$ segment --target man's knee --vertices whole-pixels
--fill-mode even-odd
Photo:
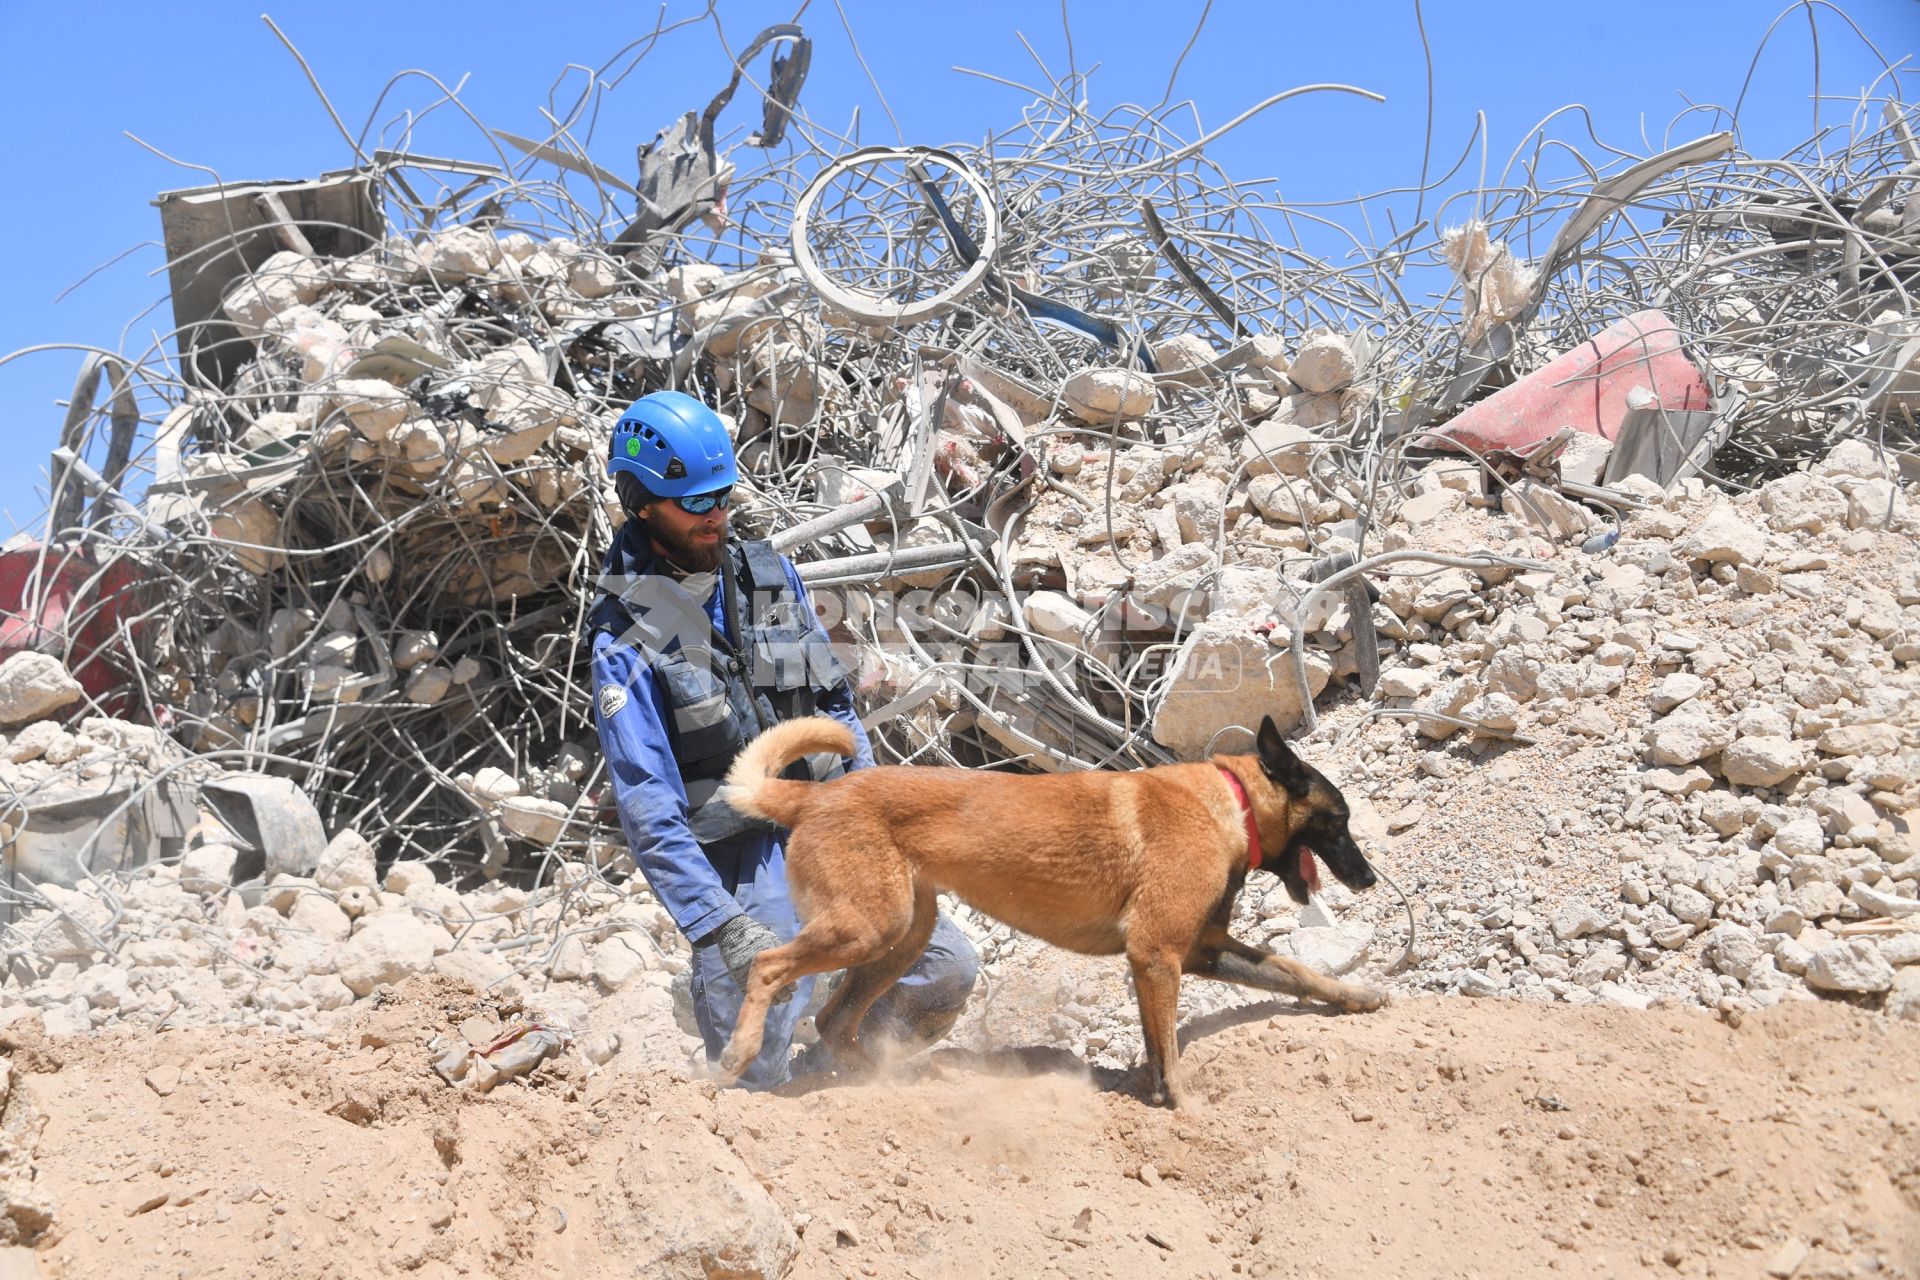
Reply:
[[[938,918],[921,965],[915,967],[924,983],[923,1003],[932,1008],[956,1008],[965,1003],[977,980],[979,969],[979,955],[973,944],[950,919],[942,915]]]

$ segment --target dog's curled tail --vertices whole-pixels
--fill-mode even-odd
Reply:
[[[852,730],[837,719],[815,715],[775,725],[752,740],[733,763],[717,798],[739,813],[791,828],[813,784],[781,779],[778,775],[796,760],[819,751],[851,758],[857,750]]]

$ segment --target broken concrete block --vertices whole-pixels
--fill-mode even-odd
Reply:
[[[582,298],[592,300],[606,297],[620,288],[621,274],[616,264],[598,253],[582,253],[572,258],[567,264],[566,281],[568,289]]]
[[[80,700],[85,691],[56,657],[31,651],[20,651],[0,662],[0,724],[19,724],[42,719]]]
[[[358,680],[359,674],[355,668],[335,663],[313,662],[304,671],[310,696],[316,700],[346,703],[357,702],[361,690]]]
[[[1290,593],[1274,571],[1246,565],[1231,565],[1222,568],[1216,578],[1209,601],[1210,618],[1220,620],[1236,619],[1252,624],[1274,621]]]
[[[376,889],[379,885],[374,849],[356,830],[344,829],[327,844],[319,858],[312,877],[319,888],[337,894],[352,888]]]
[[[333,275],[326,263],[283,249],[273,254],[255,270],[235,281],[221,301],[222,310],[241,332],[249,337],[258,337],[272,318],[296,306],[314,302],[332,286]]]
[[[1428,622],[1439,622],[1460,605],[1474,599],[1479,591],[1479,580],[1466,570],[1447,568],[1417,579],[1411,607],[1413,613]]]
[[[395,984],[408,976],[430,970],[437,954],[451,949],[452,940],[443,927],[424,920],[407,910],[384,912],[365,918],[338,952],[337,971],[340,981],[356,996],[367,996],[378,986]]]
[[[1817,990],[1842,994],[1875,994],[1888,991],[1894,984],[1894,971],[1871,939],[1856,938],[1832,943],[1813,953],[1805,976],[1807,985]]]
[[[1501,504],[1504,514],[1524,520],[1541,532],[1556,538],[1569,538],[1584,535],[1594,523],[1594,516],[1584,507],[1545,485],[1527,478],[1523,478],[1502,490]]]
[[[1665,717],[1647,729],[1646,740],[1649,757],[1654,764],[1682,767],[1695,764],[1722,751],[1732,739],[1732,732],[1725,724],[1711,720],[1703,715],[1682,711]]]
[[[1181,334],[1155,344],[1152,348],[1154,363],[1162,379],[1193,387],[1206,387],[1213,375],[1209,368],[1218,355],[1209,341],[1200,334]]]
[[[1864,440],[1848,439],[1840,442],[1821,460],[1813,464],[1811,471],[1813,475],[1833,479],[1876,479],[1885,476],[1888,470],[1885,459],[1873,445]]]
[[[1315,496],[1310,485],[1303,479],[1277,473],[1257,476],[1248,483],[1247,492],[1249,500],[1263,518],[1288,524],[1305,525],[1332,518],[1338,510],[1332,504],[1324,503]]]
[[[224,892],[232,884],[232,874],[240,853],[232,846],[223,844],[207,844],[188,851],[182,858],[179,868],[179,884],[181,888],[204,897]]]
[[[588,958],[589,972],[602,990],[611,993],[625,989],[640,979],[652,966],[652,945],[634,931],[624,931],[602,941],[590,950]]]
[[[392,647],[392,662],[400,670],[410,670],[425,663],[434,661],[440,654],[440,643],[435,633],[423,631],[406,631],[399,634]]]
[[[325,942],[345,942],[353,930],[353,922],[346,912],[327,896],[311,892],[297,898],[287,916],[290,927],[306,931]]]
[[[1880,477],[1851,482],[1846,489],[1848,507],[1847,527],[1851,529],[1890,528],[1905,523],[1910,505],[1905,495],[1892,480]]]
[[[395,862],[389,867],[384,884],[386,891],[394,894],[407,895],[416,890],[430,888],[438,883],[432,864],[416,860],[401,860]]]
[[[276,661],[288,658],[315,628],[318,620],[312,609],[283,607],[275,610],[269,620],[267,630],[268,651]]]
[[[356,356],[345,327],[309,306],[300,305],[279,313],[266,322],[263,343],[282,360],[297,366],[301,379],[309,386],[317,386],[346,368]]]
[[[1472,678],[1461,677],[1437,686],[1415,703],[1415,710],[1425,713],[1414,720],[1421,736],[1442,741],[1460,731],[1463,726],[1441,717],[1462,717],[1465,708],[1480,693],[1476,683]]]
[[[1217,565],[1212,552],[1203,544],[1191,543],[1174,547],[1169,553],[1138,568],[1130,599],[1149,613],[1157,612],[1194,621],[1206,615],[1209,600],[1206,581]]]
[[[1320,972],[1333,976],[1344,975],[1359,967],[1364,960],[1375,931],[1372,926],[1359,923],[1333,926],[1311,926],[1295,929],[1285,938],[1284,947],[1286,952]]]
[[[674,267],[666,275],[667,294],[677,303],[686,304],[703,299],[718,288],[725,275],[721,268],[707,263],[693,262]]]
[[[543,846],[550,845],[564,833],[569,813],[568,807],[553,801],[518,795],[505,800],[499,806],[499,822],[509,832],[532,844]]]
[[[1812,474],[1796,472],[1770,481],[1761,487],[1758,497],[1761,509],[1769,514],[1768,525],[1775,531],[1817,533],[1827,528],[1838,528],[1846,522],[1848,511],[1848,497],[1829,480]]]
[[[1512,696],[1497,692],[1488,692],[1474,698],[1465,704],[1459,713],[1460,717],[1497,733],[1510,733],[1517,729],[1519,717],[1519,704]]]
[[[405,686],[404,695],[411,702],[429,705],[435,704],[444,698],[454,685],[452,669],[435,663],[418,668],[411,672]]]
[[[1811,763],[1806,745],[1782,736],[1754,735],[1738,738],[1721,753],[1721,772],[1727,781],[1739,785],[1769,787],[1780,785],[1804,772]]]
[[[431,965],[435,973],[467,983],[478,991],[491,992],[514,977],[513,965],[499,954],[479,951],[467,946],[462,946],[438,955]]]
[[[1230,725],[1256,731],[1263,716],[1271,715],[1284,732],[1300,720],[1301,706],[1289,658],[1262,636],[1232,622],[1220,626],[1210,621],[1200,625],[1182,644],[1172,666],[1166,695],[1152,722],[1153,739],[1186,759],[1203,759],[1216,736]],[[1316,651],[1306,654],[1309,693],[1317,695],[1331,679],[1332,665]],[[1244,750],[1249,736],[1227,734],[1212,750]]]
[[[500,386],[494,393],[487,409],[490,430],[479,442],[493,462],[504,466],[520,463],[530,457],[562,427],[575,421],[573,398],[558,387],[511,383]]]
[[[1063,593],[1043,590],[1030,593],[1022,603],[1022,613],[1028,626],[1041,634],[1077,650],[1081,647],[1086,630],[1093,624],[1093,616]]]
[[[436,279],[449,283],[486,275],[502,258],[499,242],[487,233],[471,227],[457,227],[434,234],[423,248],[426,267]]]
[[[227,546],[240,566],[256,576],[265,577],[286,566],[286,555],[279,514],[262,499],[242,496],[208,513],[208,535],[210,540]]]
[[[1403,502],[1397,512],[1398,518],[1416,530],[1466,507],[1467,500],[1464,494],[1455,489],[1439,487],[1420,494]]]
[[[1245,367],[1284,375],[1288,374],[1289,366],[1284,339],[1275,334],[1260,334],[1246,340],[1251,349]]]
[[[1304,391],[1315,393],[1333,392],[1352,383],[1357,371],[1355,355],[1347,336],[1327,330],[1316,330],[1307,334],[1297,349],[1288,371],[1289,378]]]
[[[519,780],[504,770],[491,766],[485,766],[474,772],[470,779],[462,778],[462,785],[474,798],[484,804],[493,805],[520,795],[522,790]]]
[[[1141,418],[1153,407],[1156,391],[1152,377],[1140,371],[1112,368],[1084,369],[1069,377],[1062,388],[1061,396],[1066,408],[1077,418],[1092,425],[1106,425]]]
[[[1764,559],[1768,541],[1766,533],[1739,516],[1730,503],[1722,502],[1715,505],[1695,527],[1674,546],[1675,554],[1691,560],[1704,560],[1711,563],[1758,564]]]
[[[15,734],[5,748],[0,750],[0,757],[12,763],[27,763],[41,758],[64,737],[68,736],[62,726],[51,720],[42,720],[28,725]]]
[[[1390,669],[1382,673],[1378,692],[1385,698],[1419,698],[1429,692],[1439,681],[1443,673],[1438,668],[1401,666]]]
[[[1288,421],[1274,420],[1250,428],[1239,446],[1239,457],[1245,475],[1255,477],[1273,473],[1293,477],[1306,476],[1315,448],[1326,444],[1322,438],[1304,426]]]
[[[337,380],[329,390],[326,401],[329,412],[343,415],[361,438],[376,444],[385,443],[396,429],[415,412],[413,403],[406,393],[388,382],[370,378]]]
[[[1335,425],[1344,418],[1346,402],[1344,393],[1336,392],[1317,394],[1302,392],[1287,397],[1283,402],[1281,411],[1274,420],[1280,423],[1290,423],[1301,428],[1311,429]]]
[[[1613,443],[1599,436],[1576,432],[1565,444],[1555,462],[1561,481],[1594,486],[1602,485],[1608,461],[1613,451]]]

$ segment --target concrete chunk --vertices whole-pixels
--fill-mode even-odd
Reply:
[[[19,724],[44,718],[80,700],[85,692],[57,658],[32,651],[21,651],[0,662],[0,724]]]

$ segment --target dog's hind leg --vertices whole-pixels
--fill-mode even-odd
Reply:
[[[896,853],[866,830],[842,829],[823,838],[797,829],[787,844],[788,877],[793,896],[805,922],[799,933],[785,944],[762,951],[754,959],[733,1033],[718,1063],[717,1077],[725,1084],[735,1083],[757,1056],[763,1043],[766,1016],[775,995],[789,983],[810,975],[863,966],[885,956],[913,924],[913,892],[910,872]],[[849,844],[871,850],[869,857],[850,860],[845,851]]]
[[[915,886],[911,919],[905,933],[885,952],[863,964],[851,966],[834,995],[815,1017],[819,1034],[838,1062],[849,1067],[871,1067],[872,1057],[859,1039],[859,1029],[871,1005],[912,968],[925,950],[937,919],[937,902],[932,889]]]
[[[1276,955],[1232,938],[1223,927],[1213,926],[1204,935],[1184,968],[1189,973],[1248,987],[1311,999],[1336,1006],[1346,1012],[1365,1012],[1380,1008],[1388,999],[1383,991],[1331,979],[1297,960]]]
[[[717,1074],[721,1084],[734,1084],[759,1054],[764,1035],[765,1020],[775,994],[790,983],[807,976],[866,964],[887,955],[891,939],[908,927],[905,911],[892,918],[872,918],[853,906],[843,905],[809,918],[798,935],[788,943],[762,951],[754,958],[733,1034],[719,1060]]]
[[[1178,952],[1154,948],[1129,949],[1128,955],[1140,1009],[1150,1077],[1156,1094],[1163,1093],[1175,1108],[1193,1108],[1200,1100],[1186,1090],[1180,1068],[1177,1029],[1181,966]]]

